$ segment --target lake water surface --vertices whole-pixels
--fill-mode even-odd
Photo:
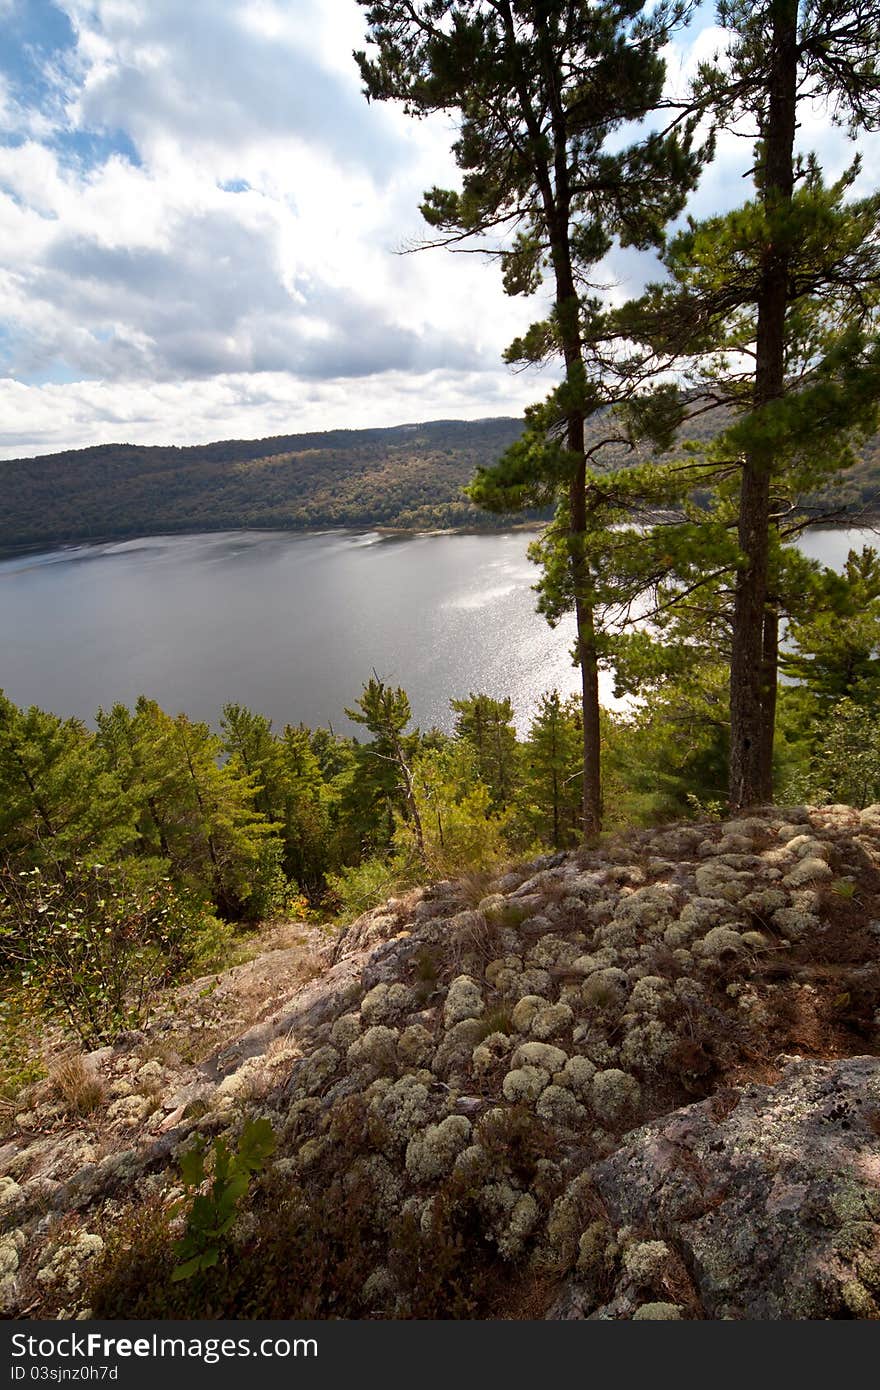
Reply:
[[[572,618],[553,631],[534,610],[536,569],[527,559],[528,533],[400,537],[348,533],[230,532],[154,538],[76,547],[0,561],[0,684],[12,701],[90,720],[98,707],[148,694],[172,714],[181,710],[217,726],[224,702],[237,701],[270,716],[278,730],[287,722],[351,729],[342,711],[355,700],[371,671],[407,690],[418,724],[451,728],[450,698],[479,692],[512,699],[522,733],[541,693],[555,687],[564,695],[579,688],[569,654],[575,637]],[[880,543],[871,531],[814,530],[804,538],[803,550],[839,568],[851,546]],[[604,679],[603,698],[610,704],[611,677]]]
[[[371,670],[407,690],[419,725],[451,727],[450,698],[478,691],[512,698],[523,727],[540,692],[555,687],[566,693],[577,688],[569,653],[575,635],[572,621],[553,631],[534,610],[536,569],[526,558],[526,533],[400,537],[333,532],[310,534],[232,532],[155,538],[66,549],[0,561],[0,684],[12,700],[90,719],[98,707],[148,694],[172,714],[180,710],[216,725],[224,702],[237,701],[269,715],[279,730],[288,721],[350,729],[343,707],[353,704]]]

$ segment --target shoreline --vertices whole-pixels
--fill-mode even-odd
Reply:
[[[151,539],[172,539],[185,536],[256,534],[284,536],[301,536],[323,534],[341,534],[362,535],[373,532],[385,539],[453,535],[499,535],[514,532],[539,532],[547,523],[528,521],[501,526],[470,526],[439,528],[396,527],[378,524],[296,527],[261,527],[256,525],[212,527],[191,526],[174,530],[151,530],[65,538],[61,540],[49,540],[0,545],[0,562],[25,556],[78,549],[83,547],[125,543]]]
[[[0,562],[33,555],[45,554],[91,546],[117,544],[150,539],[169,539],[190,535],[216,535],[246,533],[261,533],[267,535],[302,536],[327,533],[361,535],[372,532],[386,539],[437,536],[508,534],[517,532],[537,534],[549,523],[530,520],[500,526],[418,527],[398,527],[380,524],[296,527],[261,527],[256,525],[212,527],[188,526],[173,530],[147,530],[0,545]],[[880,530],[880,512],[866,515],[832,519],[817,519],[809,523],[811,529],[835,530]],[[659,514],[644,518],[644,522],[658,521],[668,514]]]

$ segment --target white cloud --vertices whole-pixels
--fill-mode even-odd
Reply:
[[[446,118],[415,122],[390,105],[365,102],[350,50],[364,43],[363,10],[350,0],[58,0],[76,32],[76,49],[55,57],[44,73],[49,97],[27,108],[10,88],[0,86],[0,116],[24,143],[0,148],[0,308],[6,333],[4,456],[117,439],[175,442],[456,415],[511,414],[547,391],[551,377],[513,374],[499,364],[503,347],[541,312],[541,302],[505,298],[496,265],[439,250],[395,255],[425,233],[416,207],[425,187],[457,181]],[[729,135],[691,205],[699,215],[731,207],[747,192],[748,142]],[[670,82],[677,86],[724,41],[723,31],[706,24],[670,47]],[[617,299],[638,289],[654,265],[648,256],[614,250],[605,268]],[[807,114],[800,137],[817,145],[835,173],[844,165],[844,142],[820,111]]]
[[[0,284],[0,300],[10,339],[7,370],[26,383],[54,377],[99,378],[120,403],[115,417],[149,429],[150,412],[130,408],[146,391],[168,406],[156,383],[290,371],[296,382],[357,380],[398,372],[462,374],[463,409],[471,403],[472,373],[499,374],[499,356],[507,341],[536,315],[532,306],[504,298],[496,269],[437,251],[414,257],[393,254],[423,232],[416,204],[429,183],[455,177],[446,120],[413,123],[391,108],[366,104],[349,48],[361,38],[361,11],[352,3],[245,6],[124,0],[62,0],[77,33],[77,53],[59,69],[68,85],[64,103],[71,129],[124,129],[141,162],[113,153],[94,164],[37,141],[0,149],[0,231],[9,250]],[[54,410],[68,392],[74,404],[69,420],[80,443],[82,405],[94,397],[72,382],[50,387]],[[35,412],[27,447],[46,448],[39,393],[27,392],[24,413]],[[252,436],[271,428],[257,411],[243,421],[236,395],[235,427]],[[234,432],[229,415],[200,425],[195,436]],[[221,392],[201,398],[222,408],[229,398]],[[166,438],[178,438],[179,421],[167,418]],[[521,382],[511,380],[510,397],[522,400]],[[396,387],[388,401],[404,403],[408,393]],[[496,386],[487,379],[487,402],[496,397]],[[349,424],[348,414],[325,424]]]
[[[374,354],[376,372],[392,367],[496,366],[502,347],[524,318],[500,296],[496,275],[470,263],[456,272],[442,253],[426,253],[424,259],[392,255],[401,227],[394,219],[400,188],[383,207],[366,178],[348,179],[346,201],[333,189],[339,173],[304,150],[295,165],[301,184],[287,196],[275,189],[229,193],[205,170],[192,176],[184,163],[157,173],[113,157],[88,177],[60,168],[56,154],[38,145],[0,151],[0,226],[9,233],[10,256],[4,301],[5,319],[20,326],[20,346],[13,363],[18,373],[34,375],[60,361],[72,371],[122,380],[286,368],[304,375],[364,375]]]
[[[5,459],[111,442],[199,444],[220,438],[267,436],[341,427],[362,428],[442,418],[479,418],[516,415],[547,389],[546,381],[527,380],[502,370],[471,372],[436,369],[429,372],[384,372],[372,376],[367,387],[349,379],[301,381],[288,373],[219,374],[201,381],[131,382],[121,391],[112,383],[97,381],[29,386],[10,378],[0,379],[0,457]]]
[[[400,123],[387,108],[376,108],[367,120],[355,66],[347,50],[345,65],[325,63],[322,53],[341,49],[339,34],[332,49],[325,38],[333,16],[360,15],[350,0],[332,0],[329,5],[306,0],[281,5],[217,4],[215,0],[154,0],[122,3],[118,0],[59,0],[77,30],[83,81],[68,103],[70,118],[87,126],[126,130],[144,159],[160,165],[184,149],[188,159],[220,164],[253,159],[258,150],[286,143],[293,132],[312,147],[322,149],[341,166],[369,168],[378,179],[401,151]]]

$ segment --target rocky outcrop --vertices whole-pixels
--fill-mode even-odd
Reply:
[[[877,1317],[880,1151],[880,807],[769,810],[722,824],[678,826],[630,834],[589,853],[552,856],[481,882],[441,883],[369,912],[326,948],[308,980],[294,978],[249,1025],[195,1050],[191,1033],[204,988],[189,987],[152,1027],[87,1060],[106,1087],[106,1105],[74,1120],[44,1088],[20,1112],[0,1154],[9,1178],[0,1188],[0,1294],[9,1313],[76,1314],[85,1306],[89,1269],[121,1213],[138,1201],[174,1207],[178,1155],[197,1132],[235,1137],[248,1115],[265,1115],[279,1140],[272,1176],[275,1195],[296,1191],[316,1210],[329,1191],[358,1195],[365,1261],[345,1316],[421,1316],[412,1271],[431,1263],[429,1245],[405,1269],[399,1252],[423,1241],[480,1261],[478,1282],[491,1287],[493,1262],[504,1290],[542,1290],[541,1316],[606,1318]],[[228,987],[223,979],[206,992],[221,999],[210,1027],[219,1029]],[[253,1220],[230,1237],[245,1251]]]
[[[621,1282],[609,1304],[596,1309],[575,1280],[557,1305],[559,1313],[599,1317],[634,1313],[646,1288],[661,1286],[673,1251],[688,1273],[703,1317],[744,1319],[880,1317],[880,1058],[864,1057],[826,1063],[797,1059],[787,1064],[777,1084],[726,1090],[629,1133],[615,1154],[591,1170],[611,1227],[629,1238]]]

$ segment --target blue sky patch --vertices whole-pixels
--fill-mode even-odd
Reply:
[[[0,68],[7,80],[14,96],[23,104],[40,106],[54,94],[55,85],[47,69],[75,51],[76,34],[67,16],[50,0],[17,0],[10,13],[3,18],[4,42],[0,59]]]
[[[58,153],[62,164],[91,168],[104,163],[114,153],[136,166],[142,164],[137,149],[125,131],[76,129],[64,126],[62,104],[66,85],[75,83],[76,32],[66,14],[50,0],[16,0],[3,22],[3,43],[0,47],[0,71],[12,97],[22,110],[48,118],[55,128],[43,142]],[[27,135],[19,130],[0,134],[0,144],[13,147],[25,142]]]

